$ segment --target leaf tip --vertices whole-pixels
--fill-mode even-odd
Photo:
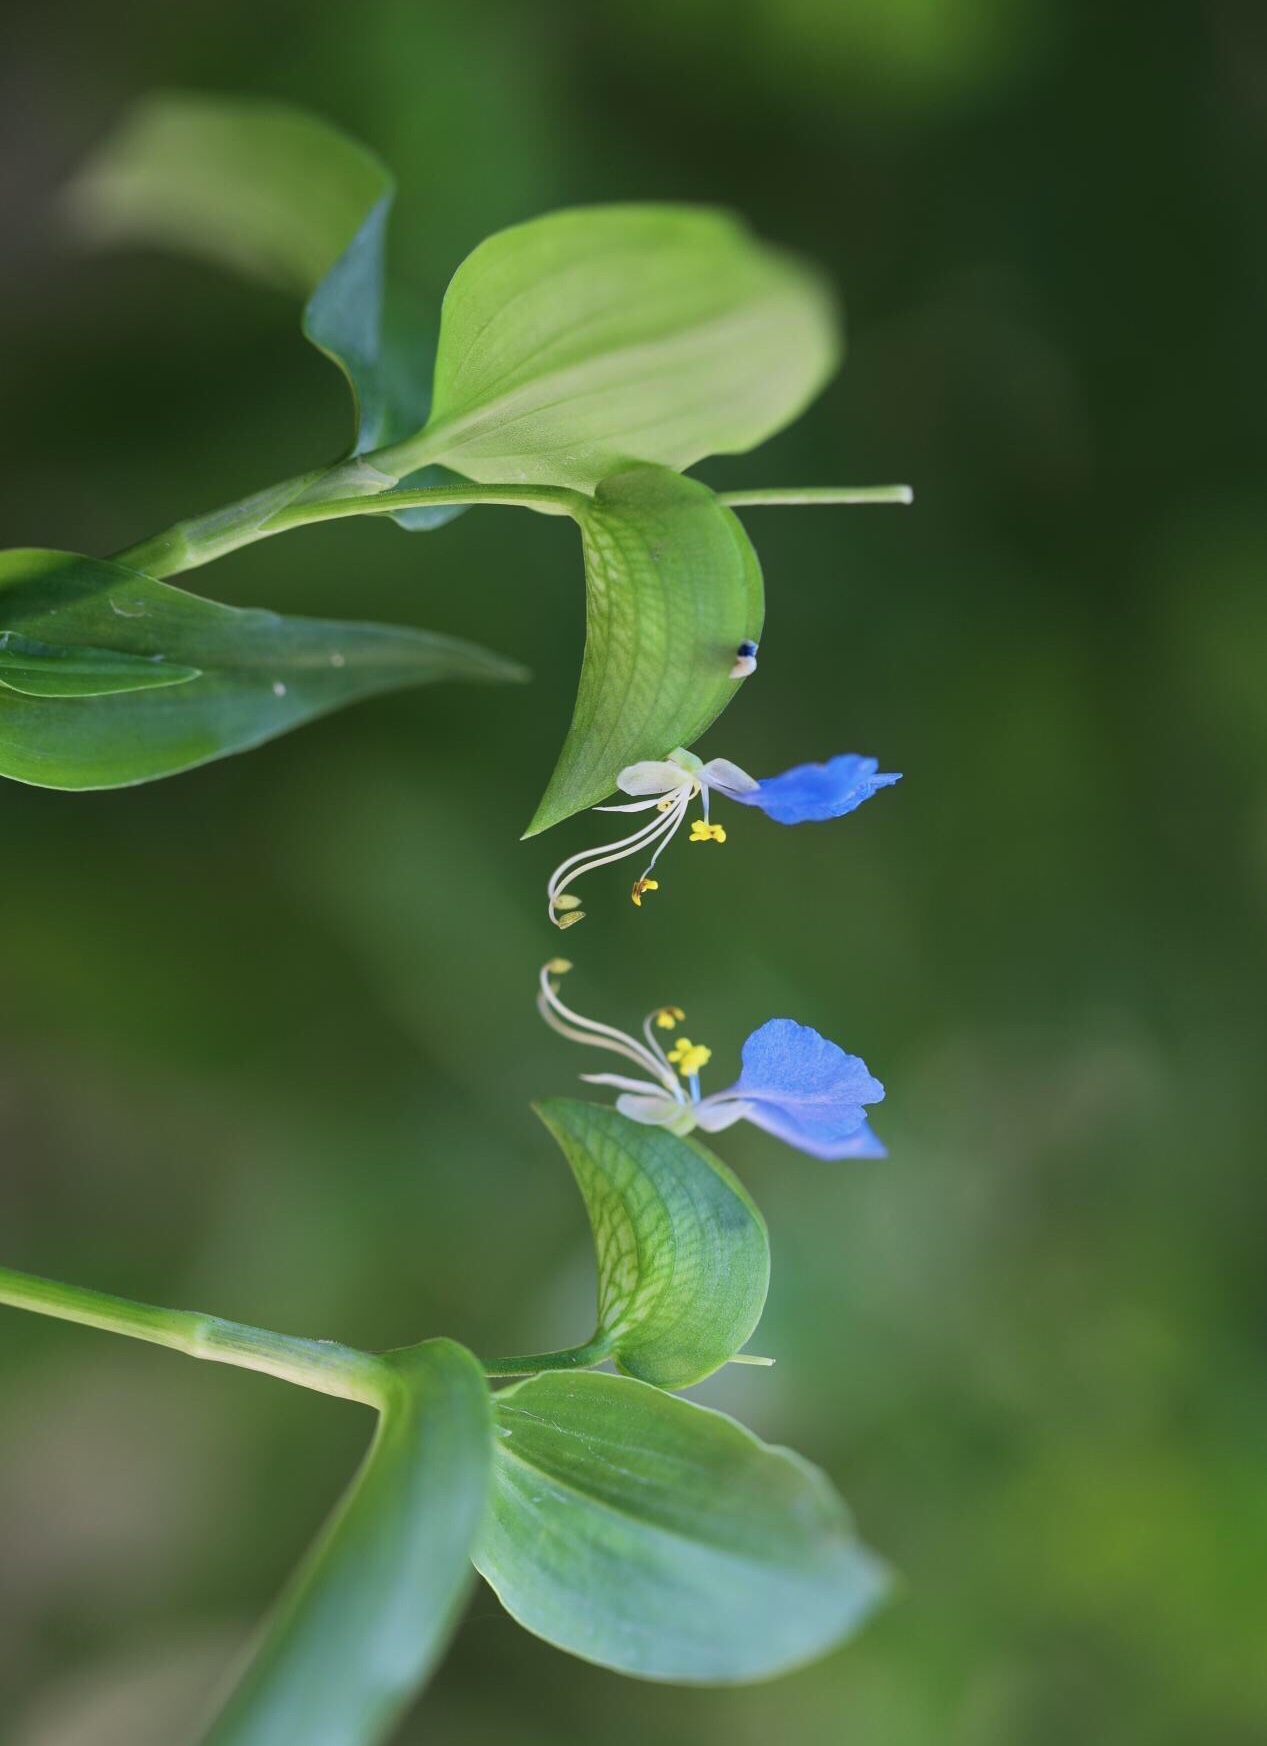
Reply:
[[[519,841],[526,841],[552,828],[583,808],[567,809],[560,808],[557,802],[552,800],[548,791],[539,804],[528,825],[521,835]]]

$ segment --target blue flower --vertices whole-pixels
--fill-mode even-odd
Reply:
[[[898,773],[879,773],[876,759],[845,753],[824,763],[799,765],[778,776],[762,780],[751,790],[736,790],[729,796],[745,805],[757,806],[778,823],[791,824],[841,817],[855,810],[878,790],[901,780]]]
[[[706,1101],[715,1106],[732,1097],[747,1106],[744,1118],[810,1155],[831,1160],[851,1156],[884,1156],[884,1150],[868,1126],[864,1106],[884,1099],[884,1089],[858,1057],[847,1054],[813,1029],[789,1019],[773,1019],[751,1034],[743,1046],[741,1077],[731,1089]]]
[[[685,821],[694,799],[700,798],[702,816],[691,820],[689,842],[723,844],[728,836],[724,827],[710,820],[710,794],[762,809],[778,823],[789,824],[840,817],[854,810],[879,789],[899,781],[897,773],[879,773],[877,760],[847,753],[822,764],[800,765],[778,776],[758,781],[727,759],[713,759],[707,763],[680,747],[661,760],[644,761],[621,770],[616,781],[623,792],[638,797],[630,803],[599,807],[598,811],[649,814],[649,820],[624,839],[570,856],[552,873],[547,890],[549,918],[562,929],[584,919],[579,897],[569,888],[579,879],[602,866],[632,856],[647,857],[630,895],[639,908],[644,895],[659,888],[652,874],[661,853]]]
[[[607,1073],[581,1075],[585,1081],[617,1088],[616,1108],[630,1119],[684,1135],[697,1128],[715,1134],[745,1119],[811,1156],[826,1160],[885,1156],[885,1149],[868,1125],[865,1106],[883,1100],[884,1089],[862,1062],[808,1027],[789,1019],[772,1019],[752,1033],[743,1046],[741,1075],[731,1088],[702,1097],[698,1075],[711,1059],[711,1050],[681,1035],[665,1050],[655,1032],[674,1032],[686,1016],[679,1007],[661,1007],[645,1017],[641,1039],[579,1015],[560,1000],[557,978],[572,967],[566,960],[553,959],[541,971],[537,1007],[550,1026],[571,1040],[605,1049],[634,1064],[644,1077]]]

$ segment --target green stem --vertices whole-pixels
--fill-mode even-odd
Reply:
[[[409,508],[488,504],[524,507],[541,513],[576,515],[587,501],[586,494],[566,488],[540,485],[480,484],[470,482],[430,488],[398,488],[392,467],[403,464],[390,449],[294,477],[209,513],[183,521],[115,555],[115,561],[156,578],[169,577],[207,563],[255,541],[321,521],[358,515],[389,514]],[[914,496],[909,486],[772,488],[720,493],[720,501],[732,507],[831,504],[909,504]]]
[[[408,508],[484,504],[521,506],[549,514],[571,514],[584,500],[582,493],[548,486],[463,484],[425,489],[386,489],[396,482],[361,458],[331,469],[301,475],[202,516],[191,518],[114,555],[115,562],[160,579],[198,567],[251,543],[285,531],[326,520],[365,514],[389,514]]]
[[[719,493],[720,500],[730,507],[803,505],[882,504],[910,505],[914,498],[913,489],[905,484],[868,487],[775,488],[745,490]]]
[[[183,520],[141,542],[114,555],[114,561],[156,578],[163,578],[199,566],[265,536],[265,525],[271,516],[326,478],[326,468],[281,483],[203,515]]]
[[[554,1352],[508,1357],[483,1361],[484,1373],[491,1378],[533,1375],[545,1370],[582,1369],[593,1367],[611,1356],[612,1344],[608,1335],[596,1334],[593,1339],[584,1344]]]
[[[420,1348],[411,1346],[376,1355],[333,1342],[297,1338],[203,1314],[157,1307],[0,1267],[0,1304],[128,1336],[183,1352],[193,1357],[259,1371],[319,1392],[382,1407],[395,1378]],[[582,1345],[554,1352],[490,1360],[482,1364],[487,1377],[530,1375],[544,1370],[588,1368],[610,1357],[611,1341],[603,1334]]]
[[[381,1407],[392,1377],[392,1370],[373,1355],[331,1342],[300,1339],[198,1313],[159,1308],[0,1267],[0,1303],[144,1340],[202,1359],[259,1371],[316,1391]]]
[[[392,490],[373,496],[335,498],[298,502],[270,518],[260,532],[267,535],[330,519],[369,514],[391,514],[403,509],[469,505],[502,505],[524,507],[546,514],[575,514],[587,500],[582,493],[560,487],[463,484],[459,486]]]

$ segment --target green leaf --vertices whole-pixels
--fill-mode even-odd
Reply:
[[[398,1384],[384,1408],[374,1443],[354,1484],[281,1600],[242,1679],[204,1740],[204,1746],[364,1746],[382,1741],[434,1666],[451,1632],[470,1584],[469,1560],[487,1502],[492,1434],[491,1399],[480,1365],[463,1347],[435,1339],[399,1355]]]
[[[733,215],[708,208],[668,205],[614,205],[560,211],[498,233],[478,246],[457,270],[443,302],[431,419],[420,458],[444,462],[483,482],[533,481],[588,489],[632,461],[651,462],[682,470],[708,454],[746,452],[795,418],[826,381],[839,359],[838,325],[833,301],[816,273],[802,262],[759,241]]]
[[[137,662],[171,662],[197,674],[159,689],[130,689],[105,695],[25,695],[0,686],[0,774],[33,784],[64,789],[109,788],[155,779],[261,743],[326,712],[381,692],[443,679],[504,680],[524,677],[521,669],[473,645],[411,629],[297,618],[221,606],[108,561],[51,551],[17,550],[0,554],[0,633]]]
[[[65,195],[72,218],[94,239],[108,243],[145,243],[199,256],[306,297],[344,254],[374,206],[392,191],[391,175],[373,154],[346,135],[310,114],[267,100],[170,92],[142,99],[81,170]]]
[[[513,1617],[533,1633],[578,1656],[630,1675],[692,1683],[730,1683],[770,1677],[820,1655],[854,1632],[887,1592],[886,1572],[853,1533],[849,1515],[824,1475],[793,1453],[766,1445],[727,1417],[631,1379],[592,1373],[544,1373],[498,1394],[492,1504],[474,1561]]]
[[[86,697],[157,688],[183,683],[201,676],[196,668],[166,662],[160,657],[141,657],[86,647],[64,647],[7,631],[0,634],[0,686],[29,696],[60,697]]]
[[[729,677],[740,641],[760,638],[765,610],[759,558],[738,519],[704,485],[660,467],[636,466],[601,482],[592,500],[577,511],[584,546],[587,628],[581,677],[570,729],[549,786],[525,835],[533,835],[604,799],[616,786],[618,771],[631,762],[661,758],[678,746],[689,747],[720,714],[744,682]]]
[[[742,1185],[720,1161],[695,1141],[631,1121],[609,1107],[556,1098],[537,1106],[537,1112],[563,1150],[586,1204],[594,1235],[598,1269],[598,1338],[606,1337],[622,1371],[663,1388],[682,1388],[711,1374],[742,1348],[760,1320],[768,1287],[770,1266],[767,1231],[760,1213]]]
[[[368,149],[314,116],[272,101],[171,93],[145,99],[88,163],[66,193],[69,215],[81,233],[102,244],[144,244],[195,255],[304,298],[303,332],[342,369],[352,391],[358,417],[353,454],[414,434],[428,419],[436,336],[433,321],[386,274],[386,233],[396,187],[390,172]],[[411,529],[438,526],[463,510],[403,510],[395,519]],[[452,477],[441,469],[430,469],[408,480],[414,486],[444,483]]]

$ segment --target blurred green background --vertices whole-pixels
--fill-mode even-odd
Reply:
[[[302,343],[289,302],[178,260],[75,255],[51,220],[58,187],[134,96],[167,86],[266,93],[311,106],[370,142],[399,172],[398,264],[435,300],[462,255],[493,228],[569,202],[654,197],[723,201],[827,265],[849,300],[850,361],[807,418],[760,453],[700,469],[713,484],[913,481],[914,510],[748,511],[770,590],[760,676],[702,745],[759,773],[853,748],[907,777],[849,822],[792,831],[736,816],[725,853],[670,852],[659,896],[635,913],[621,872],[590,880],[570,997],[616,1023],[680,1001],[726,1083],[747,1029],[776,1013],[818,1025],[886,1079],[888,1163],[824,1167],[740,1128],[721,1144],[770,1217],[775,1283],[757,1345],[778,1367],[726,1371],[700,1393],[827,1467],[908,1586],[858,1644],[780,1684],[719,1694],[637,1685],[571,1661],[522,1634],[483,1590],[403,1741],[940,1746],[1249,1746],[1267,1737],[1267,1423],[1263,1152],[1267,675],[1262,399],[1267,34],[1260,9],[976,0],[618,0],[595,4],[50,3],[10,20],[2,87],[4,541],[104,552],[336,453],[349,421],[339,374]],[[348,521],[249,549],[191,579],[220,599],[463,632],[532,665],[528,690],[438,690],[366,706],[248,756],[132,793],[75,798],[3,786],[0,1247],[5,1263],[130,1295],[379,1347],[447,1331],[489,1354],[587,1335],[592,1264],[579,1200],[527,1100],[573,1089],[580,1060],[533,1015],[548,868],[588,839],[584,820],[519,844],[567,723],[583,628],[579,548],[571,525],[486,509],[430,536]],[[0,1738],[14,1746],[172,1746],[351,1472],[369,1426],[358,1408],[8,1311],[0,1315]]]

